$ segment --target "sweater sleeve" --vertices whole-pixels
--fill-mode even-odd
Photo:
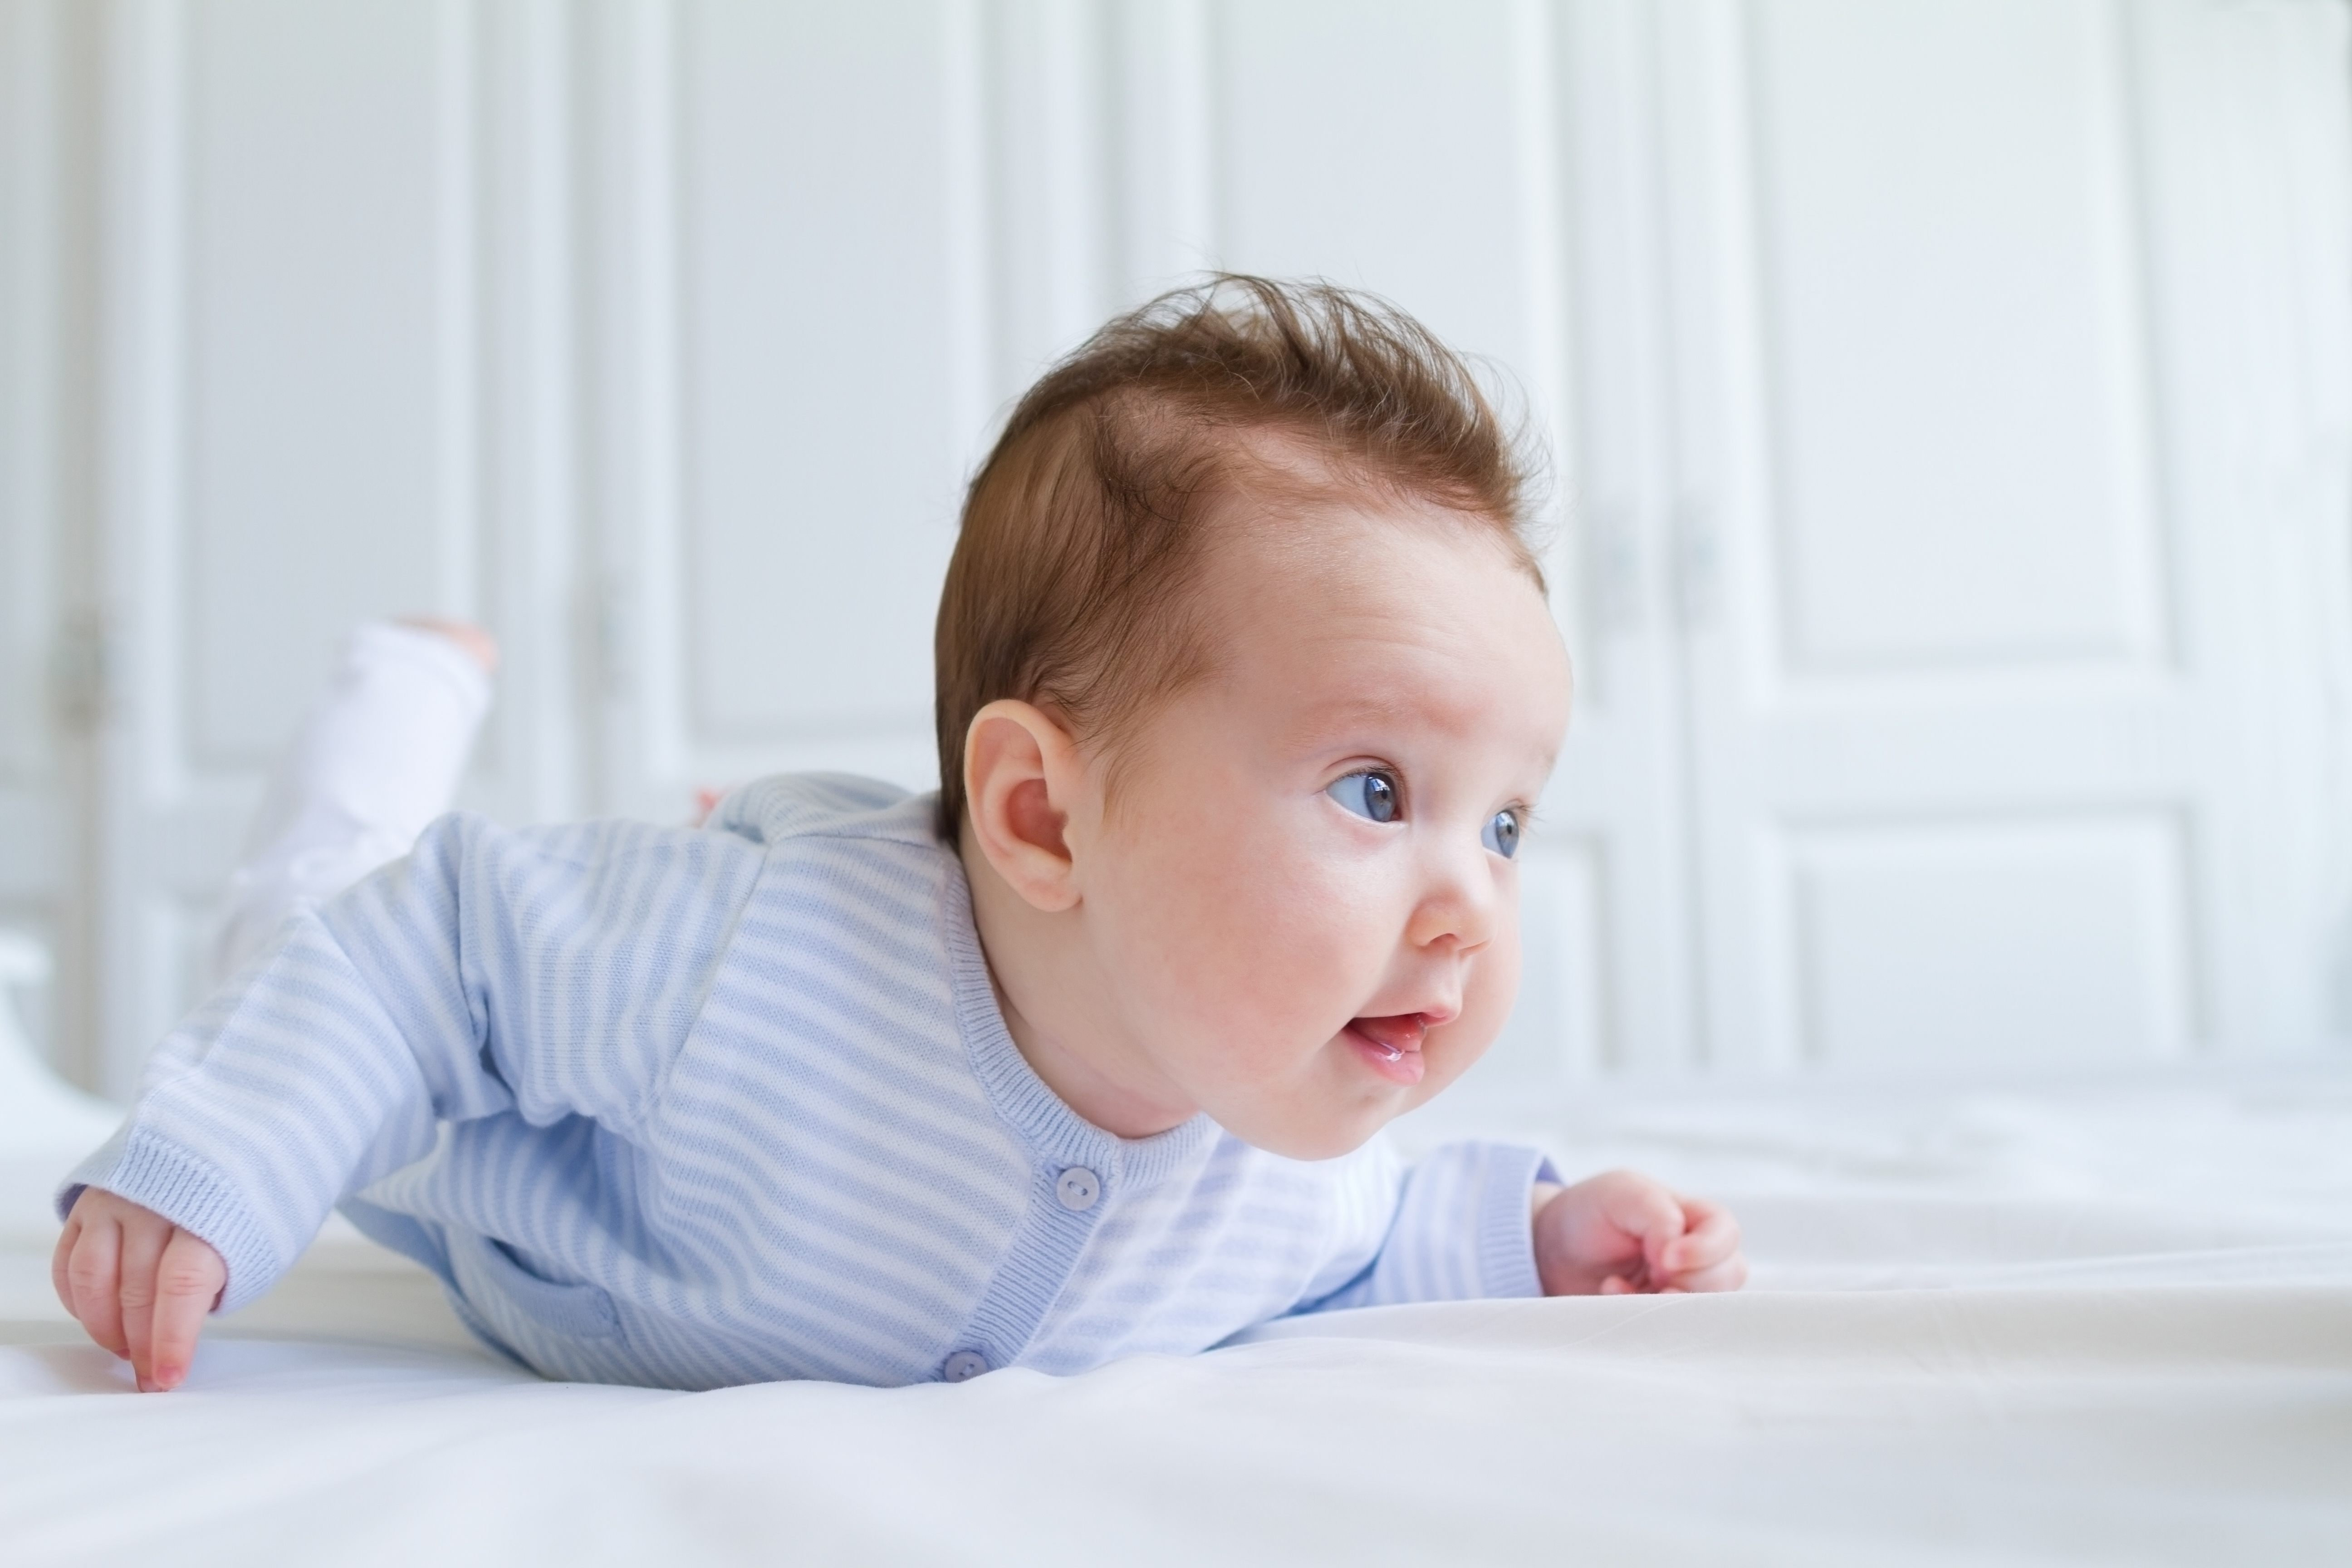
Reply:
[[[1531,1219],[1532,1188],[1537,1180],[1558,1181],[1547,1158],[1536,1149],[1487,1142],[1460,1142],[1435,1149],[1405,1171],[1388,1230],[1371,1261],[1344,1285],[1298,1310],[1315,1311],[1422,1301],[1541,1296],[1534,1258]]]
[[[152,1209],[215,1247],[228,1266],[224,1311],[255,1299],[294,1262],[337,1202],[433,1151],[439,1123],[514,1113],[539,1126],[582,1115],[625,1131],[641,1112],[691,1025],[763,857],[740,837],[616,823],[522,833],[459,815],[428,827],[414,852],[316,910],[294,913],[251,963],[159,1046],[124,1127],[68,1177],[58,1199],[60,1216],[92,1184]]]

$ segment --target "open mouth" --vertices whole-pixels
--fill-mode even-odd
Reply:
[[[1422,1049],[1428,1025],[1423,1015],[1414,1014],[1377,1017],[1359,1017],[1351,1020],[1344,1031],[1370,1066],[1383,1076],[1403,1084],[1418,1084],[1426,1069]]]

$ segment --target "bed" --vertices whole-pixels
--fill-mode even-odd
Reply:
[[[1409,1142],[1477,1125],[1540,1136],[1570,1168],[1635,1164],[1737,1203],[1757,1275],[1740,1297],[1599,1299],[1386,1309],[1281,1323],[1193,1360],[1137,1358],[1070,1380],[1019,1373],[897,1391],[778,1384],[695,1395],[541,1383],[471,1346],[423,1273],[336,1225],[271,1296],[215,1328],[183,1393],[147,1398],[61,1314],[47,1288],[46,1187],[99,1118],[88,1106],[16,1095],[0,1133],[0,1550],[9,1563],[2352,1563],[2352,1063],[2062,1081],[1596,1088],[1553,1114],[1466,1105],[1403,1127]]]

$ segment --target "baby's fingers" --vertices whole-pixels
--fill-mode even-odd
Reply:
[[[68,1307],[96,1342],[118,1356],[129,1356],[121,1319],[120,1294],[121,1229],[110,1218],[79,1222],[70,1254],[64,1266]]]
[[[155,1289],[145,1385],[164,1392],[178,1386],[186,1377],[204,1321],[226,1284],[225,1264],[212,1247],[185,1231],[174,1229],[159,1262],[154,1278]]]
[[[69,1263],[82,1228],[79,1215],[69,1215],[53,1253],[52,1263],[53,1288],[61,1303],[70,1314],[75,1311],[74,1289],[70,1277]]]
[[[1677,1274],[1707,1268],[1734,1257],[1739,1249],[1740,1233],[1735,1218],[1720,1205],[1701,1198],[1682,1198],[1680,1203],[1685,1231],[1659,1248],[1657,1262],[1662,1273]]]
[[[157,1275],[171,1227],[133,1222],[122,1225],[119,1263],[121,1330],[132,1367],[137,1386],[143,1392],[152,1387],[152,1328],[157,1291]]]
[[[1676,1275],[1661,1287],[1661,1293],[1736,1291],[1745,1284],[1748,1275],[1748,1266],[1744,1258],[1736,1256],[1708,1268]]]
[[[1739,1251],[1739,1231],[1736,1221],[1721,1206],[1702,1199],[1684,1199],[1683,1205],[1689,1230],[1663,1250],[1662,1289],[1689,1291],[1732,1290],[1745,1283],[1748,1268]]]

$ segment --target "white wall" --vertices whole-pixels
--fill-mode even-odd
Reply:
[[[677,817],[696,788],[778,767],[841,766],[929,783],[929,622],[961,480],[1007,399],[1105,315],[1202,265],[1325,276],[1384,290],[1513,374],[1559,454],[1559,607],[1584,678],[1576,732],[1529,868],[1529,989],[1483,1093],[1539,1095],[1594,1071],[2084,1065],[2317,1047],[2347,1033],[2352,835],[2346,832],[2352,446],[2352,80],[2341,0],[1490,0],[1439,5],[703,0],[0,0],[0,919],[52,941],[64,961],[46,1013],[62,1060],[116,1089],[181,1005],[259,772],[355,617],[410,608],[482,618],[506,641],[509,673],[468,799],[514,820],[604,810]]]

